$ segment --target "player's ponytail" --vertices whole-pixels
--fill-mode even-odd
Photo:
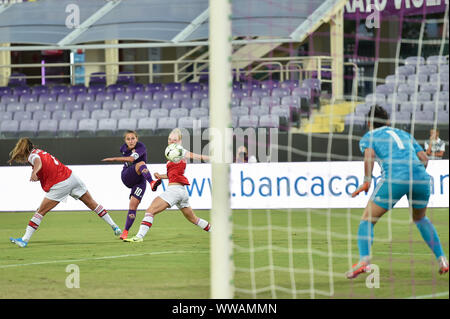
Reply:
[[[10,158],[7,163],[11,165],[14,161],[18,163],[26,163],[29,155],[33,149],[35,147],[34,146],[30,139],[25,137],[20,139],[19,140],[16,144],[12,151],[9,154]]]

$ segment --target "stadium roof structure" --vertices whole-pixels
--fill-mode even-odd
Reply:
[[[127,43],[111,44],[105,45],[104,41],[113,40],[142,41],[146,43],[134,43],[133,47],[153,47],[199,45],[208,45],[209,29],[209,0],[39,0],[32,2],[13,3],[0,5],[0,43],[14,43],[27,44],[29,48],[34,50],[78,47],[83,46],[87,48],[127,47]],[[233,44],[276,42],[301,42],[321,25],[328,22],[334,14],[345,7],[346,0],[232,0],[232,28]],[[7,47],[0,50],[11,50]],[[21,49],[28,50],[23,45]]]

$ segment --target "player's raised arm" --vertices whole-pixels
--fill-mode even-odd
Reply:
[[[41,170],[42,166],[42,162],[38,155],[33,160],[33,169],[31,174],[30,181],[34,181],[34,182],[39,180],[39,178],[37,175],[40,170]]]
[[[202,155],[194,153],[187,151],[186,150],[185,157],[187,158],[196,160],[209,161],[210,159],[210,157],[205,155]]]
[[[374,149],[370,148],[366,148],[364,152],[364,180],[362,185],[353,193],[352,192],[352,197],[355,197],[364,190],[367,193],[370,187],[372,178],[372,174],[374,166],[375,158],[375,153]]]
[[[120,163],[129,162],[134,162],[135,158],[131,156],[127,156],[129,157],[115,157],[105,158],[100,161],[105,162],[122,162]]]
[[[418,154],[417,155],[419,159],[423,164],[425,168],[427,168],[428,162],[429,160],[427,155],[424,151],[420,151],[416,153]]]

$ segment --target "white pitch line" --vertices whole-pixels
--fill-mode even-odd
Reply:
[[[426,299],[439,297],[448,296],[449,294],[448,290],[447,292],[438,293],[434,294],[423,295],[419,296],[415,296],[406,298],[407,299]]]
[[[66,260],[58,260],[38,262],[23,264],[0,265],[0,269],[16,267],[25,266],[41,265],[45,264],[62,263],[68,263],[88,261],[95,260],[110,259],[121,258],[132,257],[136,257],[148,255],[152,255],[173,254],[196,253],[205,253],[201,251],[163,251],[161,252],[156,252],[136,254],[132,254],[113,256],[107,256],[91,258],[76,259]]]

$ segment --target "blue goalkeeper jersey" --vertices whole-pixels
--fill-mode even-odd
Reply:
[[[410,134],[402,130],[390,127],[384,126],[366,133],[360,141],[360,149],[363,154],[366,148],[372,148],[375,152],[377,161],[381,168],[382,173],[382,177],[390,181],[395,182],[408,181],[412,179],[417,180],[427,180],[430,178],[423,164],[418,157],[417,153],[424,150]]]

